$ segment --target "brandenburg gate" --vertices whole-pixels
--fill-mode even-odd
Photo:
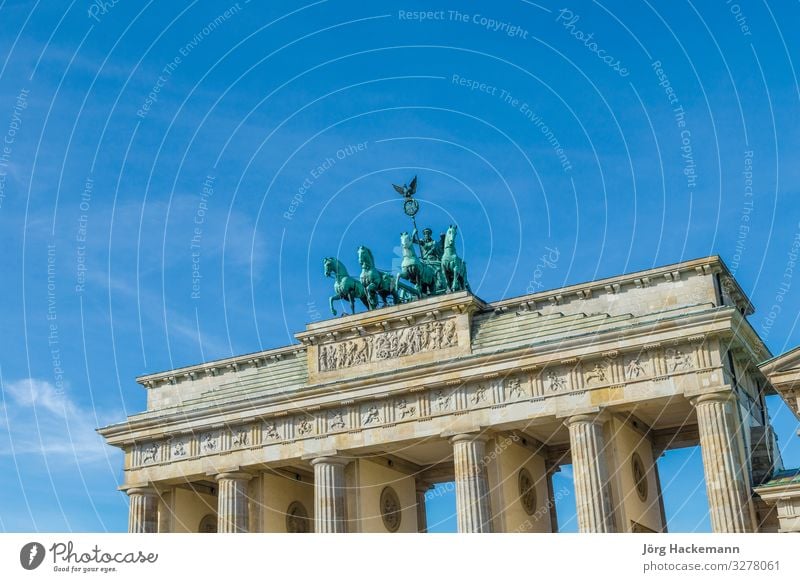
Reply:
[[[139,377],[147,393],[147,410],[99,431],[110,444],[124,450],[124,485],[130,500],[130,532],[425,532],[425,494],[435,483],[454,482],[459,532],[557,532],[552,475],[564,464],[572,464],[578,525],[581,532],[664,532],[666,524],[656,459],[669,449],[700,445],[711,525],[715,532],[800,531],[800,477],[784,469],[766,408],[764,396],[778,392],[797,416],[800,397],[800,352],[773,359],[747,319],[754,309],[719,257],[711,257],[487,304],[465,288],[306,325],[294,345]]]
[[[147,410],[99,431],[108,443],[124,450],[124,484],[130,499],[129,530],[135,532],[426,532],[425,493],[436,484],[454,482],[459,532],[557,532],[558,526],[552,475],[571,463],[578,525],[581,532],[665,532],[667,528],[657,460],[666,450],[700,445],[711,526],[715,532],[800,531],[800,469],[785,471],[764,398],[778,392],[797,417],[800,403],[800,350],[773,358],[748,321],[752,305],[719,257],[710,257],[487,304],[470,291],[466,263],[456,252],[457,226],[451,225],[436,242],[429,227],[417,238],[416,176],[408,186],[394,186],[415,229],[400,235],[403,262],[396,276],[377,269],[371,249],[358,247],[361,277],[351,277],[339,258],[324,258],[324,273],[335,280],[329,308],[336,315],[335,300],[350,304],[350,315],[308,324],[293,345],[139,377],[147,393]]]

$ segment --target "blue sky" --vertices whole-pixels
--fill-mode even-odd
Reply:
[[[205,2],[0,2],[0,290],[0,377],[3,397],[0,424],[0,531],[121,531],[127,526],[127,500],[115,490],[121,477],[121,455],[103,445],[92,430],[145,408],[145,392],[134,381],[136,375],[289,343],[306,322],[326,317],[331,282],[322,277],[322,257],[336,254],[354,271],[358,244],[370,246],[384,269],[393,267],[399,232],[410,226],[390,185],[420,175],[421,222],[439,229],[456,222],[473,289],[487,301],[713,254],[722,255],[758,309],[751,321],[775,354],[799,344],[800,281],[784,276],[793,241],[800,231],[797,39],[791,26],[800,17],[798,4],[653,2],[491,3]],[[682,476],[665,489],[671,528],[708,531],[699,450],[672,452],[659,462],[665,474]],[[795,419],[773,398],[770,404],[788,466],[800,465]],[[445,495],[431,511],[440,529],[453,529],[452,498]],[[574,528],[568,497],[559,509],[566,529]],[[553,267],[536,268],[550,248],[560,256]],[[765,318],[783,291],[783,310],[773,321]],[[433,11],[424,21],[413,13]]]

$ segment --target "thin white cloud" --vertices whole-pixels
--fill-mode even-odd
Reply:
[[[112,451],[104,443],[102,438],[95,432],[95,428],[113,418],[119,419],[121,414],[100,412],[81,405],[70,397],[66,391],[60,391],[50,382],[31,378],[4,383],[1,387],[3,412],[0,418],[0,456],[22,456],[36,454],[47,456],[49,463],[59,461],[84,463],[106,460]]]

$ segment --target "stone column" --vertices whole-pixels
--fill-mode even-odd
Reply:
[[[450,439],[453,446],[455,475],[457,514],[458,532],[463,533],[489,533],[493,531],[488,482],[485,460],[485,445],[488,437],[471,434],[456,435]]]
[[[700,396],[692,400],[696,410],[712,530],[716,533],[735,533],[752,531],[749,502],[749,475],[741,454],[742,442],[741,426],[736,409],[737,404],[734,395],[729,392],[719,392]]]
[[[343,533],[347,531],[345,478],[344,469],[350,460],[334,457],[319,457],[311,460],[314,471],[315,513],[314,517],[316,533]]]
[[[147,487],[137,487],[126,490],[130,500],[129,519],[129,524],[128,529],[129,533],[156,533],[158,526],[158,497],[157,493],[154,489]]]
[[[252,478],[252,474],[241,472],[223,472],[215,476],[218,486],[218,533],[248,533],[249,524],[248,481]]]
[[[426,481],[415,480],[416,500],[417,528],[418,533],[427,533],[427,521],[425,496],[427,491],[434,487]]]
[[[606,456],[602,417],[596,414],[582,414],[570,418],[564,422],[569,429],[578,522],[580,532],[591,533],[614,532],[613,508]]]

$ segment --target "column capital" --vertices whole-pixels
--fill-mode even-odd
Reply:
[[[158,496],[156,491],[152,487],[144,486],[136,486],[134,487],[129,487],[126,491],[130,499],[128,529],[129,533],[153,533],[157,532],[158,526]]]
[[[214,479],[218,482],[221,480],[239,480],[248,481],[254,477],[254,475],[248,472],[242,471],[224,471],[214,475]]]
[[[567,417],[563,420],[563,424],[567,427],[571,425],[580,423],[589,424],[600,424],[607,421],[609,419],[609,415],[603,410],[598,412],[582,413]]]
[[[469,432],[465,433],[460,433],[448,436],[450,444],[454,444],[458,442],[480,442],[485,443],[492,437],[484,433],[478,432]]]
[[[158,492],[154,487],[150,486],[136,486],[125,489],[125,492],[129,497],[134,495],[157,496]]]
[[[689,398],[690,403],[694,406],[706,402],[720,402],[724,403],[733,400],[735,396],[732,390],[725,390],[727,391],[722,391],[706,393],[695,396]]]
[[[313,467],[319,464],[325,464],[345,466],[350,463],[352,459],[336,456],[318,456],[310,459],[310,463]]]

